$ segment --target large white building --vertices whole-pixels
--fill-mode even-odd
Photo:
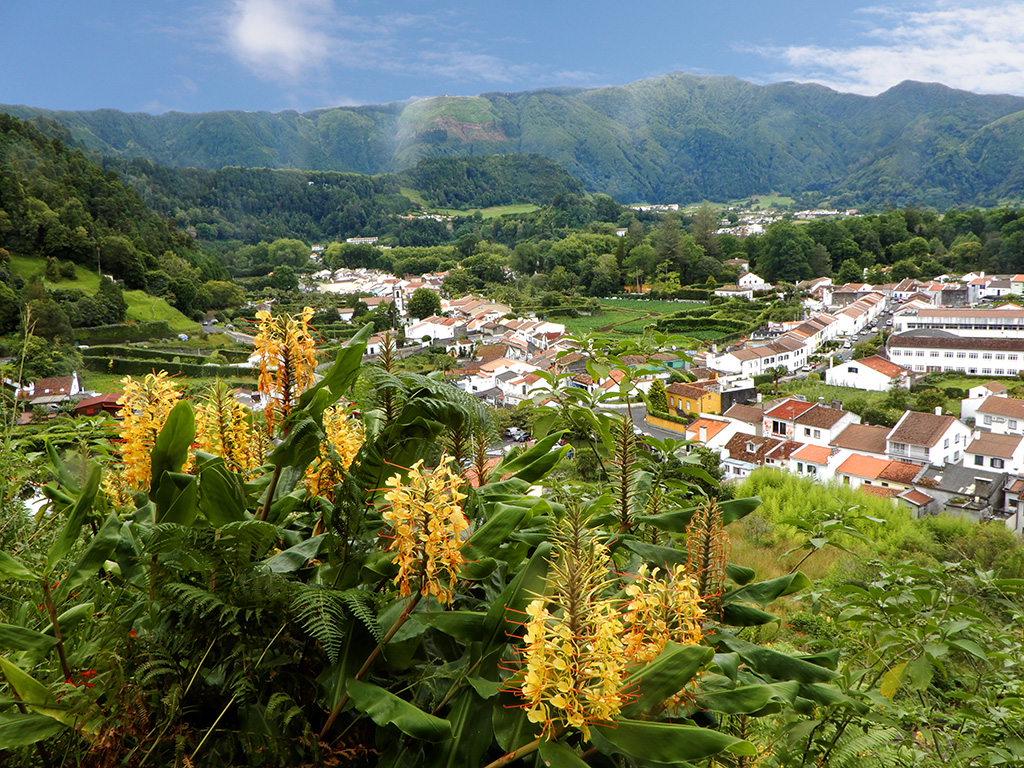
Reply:
[[[1007,304],[1000,307],[904,309],[896,312],[893,318],[893,333],[900,334],[908,331],[923,330],[937,330],[946,331],[958,336],[980,338],[1024,338],[1024,308],[1014,304]]]
[[[843,361],[825,371],[825,382],[830,385],[854,388],[871,391],[889,391],[893,386],[909,388],[913,379],[913,373],[906,368],[876,355],[855,360]]]
[[[932,330],[895,334],[887,340],[888,357],[892,362],[919,373],[950,371],[960,371],[973,376],[1015,376],[1024,370],[1024,338],[1008,334],[998,338],[984,338],[959,336],[947,331]]]

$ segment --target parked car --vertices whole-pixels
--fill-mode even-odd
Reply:
[[[523,442],[527,440],[529,436],[525,430],[517,427],[510,427],[505,430],[505,436],[517,442]]]

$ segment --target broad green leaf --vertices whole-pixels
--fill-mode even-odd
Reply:
[[[925,690],[931,683],[934,672],[934,666],[924,657],[920,657],[908,663],[906,669],[906,673],[909,678],[912,685],[919,690]]]
[[[486,680],[478,677],[467,677],[466,681],[480,697],[485,700],[490,698],[498,694],[502,690],[503,684],[499,682]]]
[[[273,573],[291,573],[303,567],[311,559],[316,558],[328,534],[325,533],[305,540],[298,544],[263,561],[262,565]]]
[[[276,467],[305,467],[318,455],[323,433],[321,425],[301,411],[293,413],[294,420],[290,424],[289,433],[280,444],[267,456],[266,461]]]
[[[649,516],[639,516],[637,519],[661,530],[684,534],[697,507],[692,507],[685,509]],[[747,497],[749,498],[734,499],[720,503],[719,507],[721,511],[723,526],[738,521],[756,509],[761,503],[761,499],[757,497]]]
[[[543,459],[550,454],[565,432],[556,432],[540,439],[532,446],[515,456],[503,459],[495,468],[494,473],[499,476],[506,474],[532,476],[537,471],[530,469],[535,462]],[[536,479],[544,475],[540,474]]]
[[[659,656],[632,673],[623,683],[623,689],[629,691],[635,698],[623,707],[622,712],[625,717],[635,717],[645,714],[682,690],[701,667],[709,662],[714,656],[714,649],[700,645],[680,645],[669,641]]]
[[[195,437],[195,420],[191,404],[186,400],[180,400],[171,410],[160,433],[155,440],[151,456],[151,477],[150,498],[156,501],[156,495],[165,472],[179,473],[187,460],[189,448]]]
[[[55,638],[41,632],[14,625],[0,624],[0,647],[16,650],[44,650],[54,646],[58,643]]]
[[[47,556],[46,565],[47,570],[51,569],[59,560],[69,553],[77,540],[88,513],[91,509],[98,492],[101,476],[101,470],[99,464],[95,462],[90,462],[86,481],[74,504],[69,511],[68,517],[62,530],[51,546]]]
[[[984,648],[977,643],[967,639],[952,639],[948,641],[950,646],[970,654],[982,660],[988,660],[988,655]]]
[[[574,749],[561,742],[541,739],[539,749],[539,756],[544,765],[550,768],[588,768],[588,763],[584,762]]]
[[[492,731],[499,747],[507,752],[511,752],[529,743],[539,736],[540,730],[540,725],[529,721],[521,699],[505,692],[491,707],[491,721]]]
[[[66,577],[61,581],[56,594],[57,602],[64,600],[70,592],[81,586],[96,574],[113,553],[121,538],[121,531],[124,524],[116,514],[111,513],[104,522]]]
[[[196,476],[174,472],[166,471],[161,478],[153,497],[156,507],[156,522],[160,524],[169,523],[189,527],[196,519],[198,512],[198,485]]]
[[[466,557],[474,559],[492,554],[498,547],[507,542],[509,533],[517,529],[527,515],[529,510],[519,507],[498,503],[496,512],[493,516],[472,534],[464,550]]]
[[[482,756],[491,746],[493,739],[490,707],[482,705],[480,700],[472,690],[466,689],[456,695],[451,705],[447,719],[452,725],[452,738],[439,745],[432,759],[427,764],[427,768],[462,768],[481,765]],[[472,684],[472,678],[468,681]]]
[[[791,703],[795,700],[800,686],[796,681],[766,685],[743,686],[729,690],[702,693],[698,697],[698,703],[713,711],[731,715],[756,713],[762,710],[771,702]]]
[[[393,724],[406,734],[415,738],[434,743],[450,739],[452,735],[452,727],[449,721],[431,715],[378,686],[353,679],[348,679],[346,689],[355,708],[366,714],[379,726]]]
[[[767,605],[779,597],[791,594],[811,586],[811,582],[804,574],[797,572],[766,581],[749,584],[727,592],[723,594],[721,600],[724,605],[733,602],[752,602],[762,607]]]
[[[594,742],[598,749],[606,753],[613,752],[638,760],[643,760],[672,765],[681,760],[698,760],[725,752],[745,756],[756,756],[756,748],[750,743],[718,731],[698,727],[659,722],[620,720],[608,725],[596,725],[591,730]]]
[[[73,726],[75,722],[75,717],[57,703],[57,698],[48,688],[19,667],[0,655],[0,668],[9,685],[17,694],[21,701],[27,709],[38,714],[47,716],[68,726]]]
[[[199,472],[198,503],[199,510],[208,521],[216,528],[220,528],[229,523],[243,521],[246,517],[246,500],[243,481],[239,475],[229,470],[223,458],[218,457],[202,466]]]
[[[751,568],[732,563],[727,563],[725,568],[726,574],[732,581],[740,585],[749,584],[756,575],[756,571]]]
[[[778,617],[754,607],[735,603],[730,603],[723,606],[722,611],[722,623],[730,626],[758,626],[778,621]]]
[[[373,328],[372,324],[366,324],[346,342],[343,348],[338,351],[335,361],[322,380],[302,394],[299,401],[299,409],[309,410],[311,402],[322,390],[330,395],[326,399],[327,405],[335,403],[354,383],[359,373],[363,356]],[[315,419],[321,418],[325,407],[320,407],[318,413],[314,410],[312,414]]]
[[[754,670],[777,680],[792,680],[803,683],[811,683],[828,682],[836,677],[835,673],[816,664],[752,644],[730,635],[718,635],[717,642],[722,646],[739,654]]]
[[[529,602],[541,595],[545,588],[550,556],[552,549],[550,542],[544,542],[537,547],[530,559],[487,610],[485,641],[485,651],[496,646],[504,647],[509,637],[521,630],[521,625],[525,618],[525,610]]]
[[[687,563],[688,553],[685,549],[681,550],[663,546],[650,544],[628,537],[623,537],[619,539],[623,546],[640,556],[644,561],[654,566],[662,568],[668,566]]]
[[[888,670],[883,677],[880,686],[880,694],[890,701],[891,701],[902,684],[903,680],[903,674],[907,664],[904,662]]]
[[[434,628],[457,639],[465,641],[475,641],[483,639],[485,631],[486,614],[481,612],[465,611],[445,611],[441,612],[419,612],[412,615],[413,619],[420,623]]]
[[[19,560],[0,550],[0,576],[9,579],[24,581],[33,581],[39,578]]]
[[[40,714],[10,714],[0,716],[0,752],[30,745],[49,738],[55,735],[67,727],[64,723],[46,715]]]
[[[58,615],[58,623],[61,629],[62,634],[66,635],[71,632],[80,624],[85,620],[94,614],[94,604],[91,602],[78,604]],[[52,623],[48,623],[42,632],[47,635],[52,635],[54,631]]]

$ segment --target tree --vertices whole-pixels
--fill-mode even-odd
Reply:
[[[771,284],[783,280],[795,283],[812,277],[811,261],[815,243],[805,231],[788,221],[783,220],[771,224],[765,234],[758,237],[756,243],[759,254],[755,266],[761,277]]]
[[[648,407],[650,411],[663,413],[668,411],[666,392],[664,384],[661,379],[655,379],[650,388],[648,395]]]
[[[245,300],[245,294],[241,287],[232,282],[217,280],[211,280],[204,283],[203,288],[208,295],[210,309],[219,310],[240,306]]]
[[[836,277],[836,284],[859,283],[863,278],[863,270],[860,264],[852,258],[843,261]]]
[[[772,383],[774,392],[778,394],[779,388],[779,383],[780,379],[786,376],[789,372],[788,368],[784,364],[767,368],[764,373],[769,376]]]
[[[298,279],[293,268],[285,264],[276,267],[270,277],[269,284],[277,290],[285,293],[289,293],[297,291],[299,286]]]
[[[407,305],[407,310],[409,315],[417,319],[422,319],[430,316],[439,314],[441,310],[441,303],[440,298],[436,292],[428,288],[417,288],[410,298]]]

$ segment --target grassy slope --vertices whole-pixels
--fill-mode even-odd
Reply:
[[[198,331],[199,325],[172,307],[163,299],[146,293],[140,290],[124,291],[124,297],[128,306],[127,313],[128,320],[142,322],[166,320],[175,332],[193,333]],[[94,294],[99,286],[99,278],[96,273],[76,264],[76,279],[53,282],[45,281],[46,285],[50,287],[81,290],[88,295]],[[43,259],[11,254],[11,270],[26,279],[31,275],[42,270],[44,266]]]

